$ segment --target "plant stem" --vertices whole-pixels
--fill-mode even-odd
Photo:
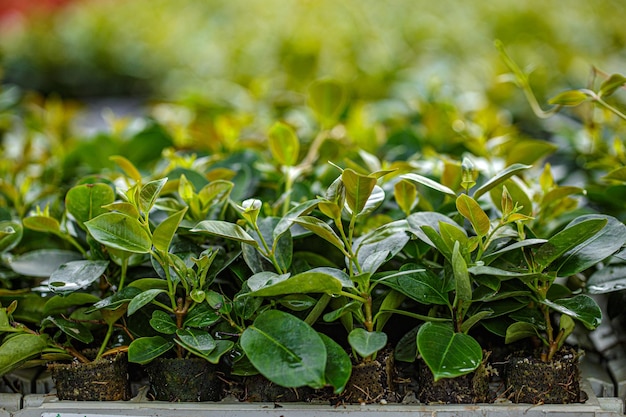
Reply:
[[[324,292],[320,298],[304,320],[307,324],[312,325],[315,323],[330,301],[332,297]]]
[[[108,324],[108,326],[107,331],[101,344],[98,352],[95,359],[99,359],[105,351],[105,350],[112,335],[114,327],[114,322]]]

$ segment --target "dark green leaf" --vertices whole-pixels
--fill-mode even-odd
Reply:
[[[582,293],[571,298],[560,299],[555,301],[543,300],[542,303],[547,305],[554,310],[578,320],[584,324],[587,329],[592,330],[596,328],[600,325],[602,318],[602,313],[600,308],[596,302],[590,297]]]
[[[423,269],[413,264],[409,264],[404,266],[399,272],[380,278],[379,282],[395,290],[420,303],[425,304],[449,305],[448,292],[454,288],[446,287],[446,282],[429,270]]]
[[[250,295],[263,297],[293,294],[326,293],[332,295],[339,294],[344,286],[351,286],[351,283],[345,272],[337,269],[325,267],[320,267],[286,278],[279,279],[271,282],[267,282],[261,287],[255,284],[250,286],[258,289],[253,290]],[[265,277],[268,273],[262,273]]]
[[[202,303],[196,305],[187,315],[183,324],[184,327],[189,327],[202,328],[210,326],[216,323],[220,318],[219,314],[206,303]]]
[[[517,163],[510,166],[489,180],[475,191],[473,195],[473,199],[477,200],[484,194],[495,187],[501,184],[514,175],[518,174],[520,172],[531,168],[531,166]]]
[[[29,360],[35,358],[43,352],[48,346],[48,339],[46,335],[24,334],[19,334],[5,339],[0,347],[0,377],[16,369]]]
[[[173,214],[160,223],[155,229],[152,236],[152,243],[156,250],[164,252],[168,252],[172,240],[187,210],[187,206],[185,208]]]
[[[306,323],[289,314],[275,310],[269,310],[260,314],[251,326],[244,331],[240,339],[240,343],[245,353],[256,369],[271,381],[285,387],[297,387],[307,385],[318,389],[325,385],[325,377],[327,353],[324,343],[319,335]]]
[[[129,316],[133,314],[138,310],[144,306],[148,304],[161,293],[166,293],[167,291],[160,289],[154,289],[147,290],[139,294],[132,299],[129,304],[127,313]]]
[[[592,274],[588,279],[586,288],[589,294],[602,294],[626,289],[626,265],[622,264],[616,265],[608,265]]]
[[[341,178],[345,188],[347,205],[355,216],[361,213],[365,207],[368,200],[377,182],[376,178],[360,174],[351,169],[345,169],[342,173]]]
[[[64,333],[72,338],[84,343],[91,343],[94,339],[93,335],[87,327],[80,323],[71,321],[60,317],[56,317],[48,316],[44,321],[44,323],[50,323],[61,330]]]
[[[320,333],[320,336],[326,348],[327,356],[325,375],[326,382],[334,388],[334,393],[337,394],[341,393],[344,389],[350,378],[352,368],[352,364],[350,358],[344,349],[330,337]]]
[[[510,325],[506,330],[505,343],[509,344],[525,338],[539,336],[538,330],[536,326],[530,323],[526,322],[517,322]]]
[[[46,314],[65,313],[69,309],[84,305],[91,305],[101,300],[96,296],[92,294],[80,292],[75,292],[67,295],[66,296],[56,295],[48,299],[44,305],[43,313]]]
[[[160,336],[154,336],[150,337],[143,337],[133,340],[129,346],[128,351],[128,360],[133,363],[146,364],[163,354],[175,346],[175,343]]]
[[[174,341],[189,350],[201,353],[203,355],[208,355],[216,346],[215,340],[213,338],[208,332],[197,329],[178,329],[175,334],[179,337]]]
[[[273,240],[275,241],[283,234],[288,231],[294,221],[297,220],[301,216],[309,212],[315,208],[319,202],[319,200],[315,199],[314,200],[310,200],[298,205],[290,210],[281,218],[274,228],[273,233]]]
[[[256,240],[252,237],[240,226],[234,223],[230,223],[225,221],[211,220],[206,220],[199,223],[192,229],[189,231],[200,233],[205,233],[237,241],[254,246],[258,246]]]
[[[3,220],[5,221],[0,221],[0,253],[8,251],[14,248],[20,241],[23,235],[23,229],[22,225],[18,222],[7,220]]]
[[[482,360],[482,348],[475,339],[470,336],[463,333],[455,333],[450,325],[438,323],[428,322],[421,326],[417,335],[417,342],[418,350],[423,359],[433,374],[434,380],[437,381],[442,378],[452,378],[467,374],[477,369]]]
[[[138,220],[124,214],[118,213],[105,213],[85,223],[90,234],[99,242],[104,245],[112,248],[134,253],[148,253],[152,246],[151,237]]]
[[[172,317],[167,313],[160,310],[156,310],[152,312],[152,316],[149,322],[152,328],[157,331],[161,333],[170,335],[176,333],[177,329],[176,323]]]

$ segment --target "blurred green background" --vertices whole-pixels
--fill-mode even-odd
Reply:
[[[508,90],[491,91],[504,68],[493,45],[495,39],[501,39],[518,63],[535,66],[532,80],[540,98],[571,86],[580,87],[586,83],[593,65],[610,74],[626,68],[626,33],[623,0],[571,0],[559,2],[540,0],[510,0],[473,2],[405,0],[314,0],[102,0],[98,1],[6,0],[0,23],[0,62],[4,82],[65,97],[130,96],[171,100],[192,96],[220,105],[252,108],[258,101],[289,102],[314,79],[329,76],[344,81],[351,89],[351,97],[369,100],[390,97],[409,97],[439,85],[451,94],[478,92],[491,95],[490,100],[500,99]]]

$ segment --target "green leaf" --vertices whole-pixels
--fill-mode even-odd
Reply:
[[[626,167],[621,167],[611,171],[606,175],[602,178],[605,180],[610,180],[619,181],[623,183],[626,183]]]
[[[394,185],[394,197],[396,202],[402,211],[408,216],[417,203],[418,199],[417,193],[417,189],[414,184],[405,179],[402,179]]]
[[[341,179],[345,186],[346,198],[347,205],[355,216],[362,212],[365,207],[372,192],[377,183],[377,179],[373,177],[362,175],[351,169],[346,169],[342,172]]]
[[[438,323],[428,322],[421,326],[417,335],[417,342],[418,350],[424,361],[433,374],[435,382],[442,378],[453,378],[467,374],[477,369],[482,360],[482,348],[475,339],[468,335],[461,333],[455,333],[450,325]]]
[[[572,227],[584,221],[591,220],[607,220],[606,226],[590,238],[581,243],[563,255],[554,265],[558,265],[558,272],[560,276],[570,276],[583,271],[601,262],[621,249],[626,243],[626,227],[622,222],[611,216],[599,215],[593,215],[581,216],[572,221],[566,228]]]
[[[344,349],[339,344],[329,337],[321,333],[319,334],[326,348],[327,356],[325,374],[326,382],[334,388],[334,393],[337,394],[343,392],[350,378],[352,368],[352,364],[350,358]]]
[[[154,336],[150,337],[144,337],[138,338],[132,341],[128,348],[128,360],[133,363],[146,364],[165,353],[175,346],[175,343],[160,336]]]
[[[494,188],[505,182],[506,180],[522,171],[529,169],[532,166],[517,163],[510,166],[489,180],[476,190],[473,195],[474,200],[478,200],[482,195]]]
[[[554,261],[569,251],[592,237],[602,229],[607,223],[607,218],[592,218],[576,223],[564,229],[550,238],[549,240],[534,251],[534,260],[540,266],[542,270],[549,266]]]
[[[317,304],[318,300],[305,294],[289,294],[279,299],[278,303],[292,311],[304,311],[309,309],[313,307]]]
[[[137,219],[128,216],[120,213],[105,213],[85,223],[89,232],[99,243],[112,248],[134,253],[148,253],[152,247],[151,238],[149,234]]]
[[[159,294],[163,293],[167,293],[167,291],[160,289],[149,289],[139,294],[132,299],[129,304],[127,312],[129,316],[133,314],[141,308],[146,305],[153,301]]]
[[[507,344],[513,343],[519,340],[532,337],[539,336],[538,330],[536,326],[530,323],[526,322],[517,322],[512,324],[508,327],[506,331],[505,342]]]
[[[47,249],[43,249],[33,251],[9,260],[9,265],[13,271],[24,276],[41,277],[48,277],[63,264],[77,260],[82,259],[82,255],[77,252],[65,250]]]
[[[170,335],[175,334],[178,328],[173,318],[167,313],[161,310],[155,310],[152,314],[151,318],[149,322],[151,327],[155,330],[161,333]]]
[[[191,309],[187,315],[183,324],[183,327],[187,327],[204,328],[210,326],[214,324],[220,320],[221,316],[206,303],[196,304],[195,308]]]
[[[248,281],[253,280],[249,285],[253,291],[247,295],[266,297],[278,296],[282,295],[293,294],[326,293],[332,295],[339,294],[344,287],[353,285],[345,272],[334,268],[324,267],[320,267],[286,278],[277,276],[270,281],[266,280],[267,273],[256,274],[264,280],[262,286],[257,285],[253,279],[256,275],[250,278]]]
[[[108,158],[120,167],[125,174],[136,182],[138,183],[141,182],[141,174],[129,159],[119,155],[115,155]]]
[[[406,173],[408,174],[401,175],[400,178],[416,182],[434,190],[453,197],[456,197],[456,193],[451,189],[428,178],[418,174],[410,173]]]
[[[533,205],[531,199],[524,188],[523,184],[522,184],[514,178],[509,178],[508,180],[492,188],[489,192],[492,201],[501,212],[502,210],[501,203],[504,186],[505,186],[513,201],[514,205],[516,204],[518,209],[518,213],[523,215],[532,216],[533,212]]]
[[[297,387],[307,385],[318,389],[325,385],[325,377],[327,353],[323,340],[311,327],[301,320],[289,314],[275,310],[267,310],[259,315],[251,326],[244,331],[240,339],[240,344],[250,361],[258,371],[271,381],[285,387]]]
[[[280,165],[287,166],[295,166],[299,158],[300,145],[294,129],[285,123],[281,122],[276,122],[270,129],[268,136],[269,136],[269,147],[273,157]]]
[[[553,105],[570,106],[576,106],[581,104],[589,100],[590,98],[586,93],[580,90],[569,90],[560,93],[548,100],[548,103]]]
[[[409,223],[405,220],[399,220],[387,223],[367,233],[356,240],[353,245],[353,250],[358,253],[358,262],[362,267],[364,272],[374,273],[385,261],[399,253],[406,245],[410,239],[409,234]]]
[[[421,268],[414,264],[407,264],[402,267],[400,271],[383,277],[376,281],[393,289],[422,304],[450,305],[447,293],[453,289],[446,286],[446,282],[429,270]]]
[[[172,240],[187,210],[187,206],[181,210],[171,215],[159,224],[154,231],[152,237],[152,243],[156,250],[167,253]]]
[[[466,303],[472,301],[472,291],[471,282],[466,262],[460,252],[460,245],[458,241],[454,245],[452,256],[452,266],[456,293],[454,306],[455,305],[456,307],[458,302]]]
[[[110,261],[100,260],[79,260],[77,261],[71,261],[64,264],[60,265],[58,269],[52,273],[48,281],[48,287],[53,292],[66,294],[87,287],[100,278],[104,273]]]
[[[235,343],[229,340],[219,339],[221,340],[215,340],[216,347],[207,354],[201,356],[213,364],[218,364],[222,356],[226,353],[232,350],[235,345]]]
[[[133,298],[141,292],[139,288],[132,286],[127,286],[108,297],[97,302],[93,305],[93,309],[86,311],[89,313],[96,310],[102,309],[115,310],[119,308],[122,304],[126,304],[130,302]],[[69,296],[80,294],[78,293],[74,293]]]
[[[64,319],[65,318],[48,316],[41,324],[50,323],[59,329],[65,334],[72,338],[84,343],[91,343],[94,339],[94,338],[91,332],[87,327],[80,323]]]
[[[276,242],[282,235],[288,231],[294,221],[298,220],[300,216],[309,212],[315,208],[320,200],[314,199],[302,203],[288,211],[285,215],[281,217],[279,221],[274,228],[273,233],[273,238]]]
[[[596,302],[590,297],[582,293],[571,298],[566,298],[553,301],[547,300],[540,301],[554,310],[578,320],[584,324],[587,329],[592,330],[596,328],[600,325],[602,318],[602,313],[600,308]]]
[[[382,332],[370,332],[362,328],[356,328],[349,333],[348,338],[349,345],[363,358],[369,357],[385,347],[387,343],[387,335]]]
[[[189,231],[193,232],[209,234],[237,241],[256,247],[259,246],[255,239],[248,234],[242,227],[234,223],[230,223],[225,221],[211,220],[206,220],[199,223]]]
[[[60,233],[60,225],[59,221],[54,218],[48,216],[38,215],[34,215],[24,218],[22,221],[24,227],[28,229],[33,230],[40,232],[58,234]]]
[[[611,95],[619,88],[623,87],[626,83],[626,77],[620,74],[613,74],[602,83],[597,94],[601,97],[606,97]]]
[[[206,355],[215,349],[216,345],[215,341],[211,335],[206,331],[195,329],[179,329],[175,332],[179,339],[175,339],[175,342],[182,346],[186,349],[191,351],[198,352],[203,355]]]
[[[21,240],[23,235],[23,226],[18,222],[6,220],[0,222],[0,253],[8,251],[16,247]]]
[[[294,223],[298,224],[330,243],[345,253],[345,246],[343,241],[327,223],[315,217],[309,216],[302,216],[294,219]]]
[[[100,298],[90,293],[78,292],[74,292],[64,296],[58,295],[49,298],[44,305],[43,314],[50,315],[48,314],[65,313],[69,309],[84,305],[91,305],[100,301]]]
[[[41,354],[48,346],[48,338],[46,335],[24,334],[19,334],[14,336],[5,338],[0,348],[0,377],[18,368],[27,361],[35,358]]]
[[[338,81],[330,79],[321,79],[313,82],[308,89],[308,104],[317,117],[321,125],[325,128],[331,127],[337,122],[346,104],[347,98],[347,93],[345,87]]]
[[[142,186],[139,195],[139,207],[141,211],[145,214],[149,213],[161,191],[165,185],[168,179],[163,177],[162,179],[154,180],[149,182]]]
[[[505,164],[507,165],[522,164],[534,164],[546,156],[555,152],[559,147],[553,143],[548,141],[533,139],[514,137],[502,153],[506,155]]]
[[[107,208],[102,207],[111,204],[115,201],[115,193],[111,186],[101,183],[85,184],[74,186],[67,193],[65,199],[66,209],[76,220],[81,227],[84,227],[84,223],[98,216],[107,212]]]
[[[457,209],[462,216],[469,220],[476,234],[481,237],[485,236],[489,233],[491,225],[489,218],[476,201],[475,199],[465,194],[461,194],[456,201],[456,205]]]

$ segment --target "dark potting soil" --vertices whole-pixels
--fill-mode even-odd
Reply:
[[[421,359],[419,359],[417,369],[417,398],[421,403],[460,404],[467,404],[492,402],[495,395],[490,392],[489,384],[490,374],[487,366],[481,364],[477,370],[469,374],[454,378],[443,378],[435,382],[432,372]]]
[[[222,381],[217,374],[216,366],[201,358],[156,358],[146,368],[150,383],[150,396],[157,400],[174,402],[213,401],[219,401],[222,396]]]
[[[544,362],[535,355],[529,355],[523,356],[513,355],[509,358],[505,367],[505,378],[508,398],[515,403],[548,404],[563,404],[583,402],[586,398],[581,397],[579,361],[580,355],[573,348],[564,348],[556,354],[551,362]]]
[[[130,399],[130,387],[128,375],[128,365],[126,353],[119,353],[114,356],[103,357],[95,361],[87,363],[72,362],[67,364],[63,363],[50,364],[48,368],[55,383],[58,398],[62,400],[83,401],[113,401]]]

